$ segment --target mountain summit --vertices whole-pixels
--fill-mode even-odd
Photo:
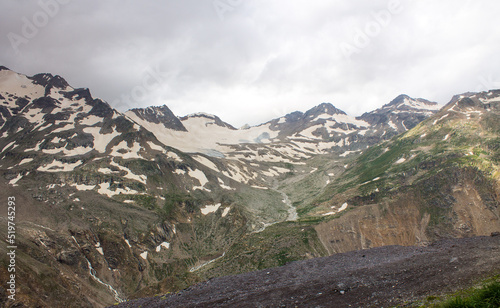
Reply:
[[[402,133],[414,127],[423,120],[436,113],[443,107],[434,102],[419,98],[417,99],[412,98],[407,95],[403,94],[397,97],[389,103],[373,111],[365,113],[357,119],[366,121],[371,125],[379,129],[384,127],[389,129],[388,134],[392,136]]]
[[[330,103],[323,103],[319,105],[312,108],[305,113],[305,117],[317,117],[321,115],[330,115],[332,116],[338,114],[342,115],[346,115],[346,113],[345,112],[341,110],[336,108],[335,106]]]
[[[180,118],[182,122],[192,119],[197,119],[195,118],[201,119],[210,120],[203,123],[207,126],[211,125],[215,125],[233,130],[237,130],[233,126],[221,120],[218,116],[210,114],[199,112],[201,113],[196,113],[185,116]]]
[[[139,119],[148,122],[156,124],[162,124],[166,129],[170,129],[178,131],[187,131],[187,130],[179,119],[172,112],[166,105],[155,107],[149,107],[142,109],[132,109],[126,113],[130,116],[135,115]]]

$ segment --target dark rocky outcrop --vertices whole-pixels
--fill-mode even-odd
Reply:
[[[158,107],[150,107],[143,109],[135,109],[129,110],[140,118],[149,122],[157,124],[163,124],[167,129],[171,129],[179,131],[187,131],[178,117],[173,114],[173,113],[167,106],[163,105]]]

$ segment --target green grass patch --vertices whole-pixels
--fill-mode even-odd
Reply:
[[[500,307],[500,281],[496,281],[485,285],[481,288],[470,291],[465,294],[456,296],[442,303],[432,306],[438,308],[496,308]]]

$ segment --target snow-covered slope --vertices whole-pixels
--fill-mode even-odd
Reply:
[[[150,131],[164,144],[189,153],[202,153],[216,157],[223,157],[228,151],[228,146],[243,143],[264,143],[277,136],[277,133],[271,130],[269,125],[262,125],[243,130],[238,130],[226,123],[222,121],[216,116],[204,114],[196,114],[187,116],[180,119],[185,131],[169,129],[164,126],[162,122],[152,121],[137,116],[137,111],[126,111],[126,115],[136,122]]]

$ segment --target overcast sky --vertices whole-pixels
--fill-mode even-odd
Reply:
[[[258,124],[296,110],[304,111],[323,102],[329,102],[353,116],[378,108],[402,93],[447,104],[452,95],[464,92],[500,88],[500,0],[393,1],[286,0],[111,0],[107,1],[47,0],[36,1],[2,0],[0,4],[0,63],[15,71],[29,75],[44,72],[61,75],[74,87],[89,87],[93,95],[103,99],[119,110],[165,104],[178,116],[196,112],[214,113],[235,126]]]

